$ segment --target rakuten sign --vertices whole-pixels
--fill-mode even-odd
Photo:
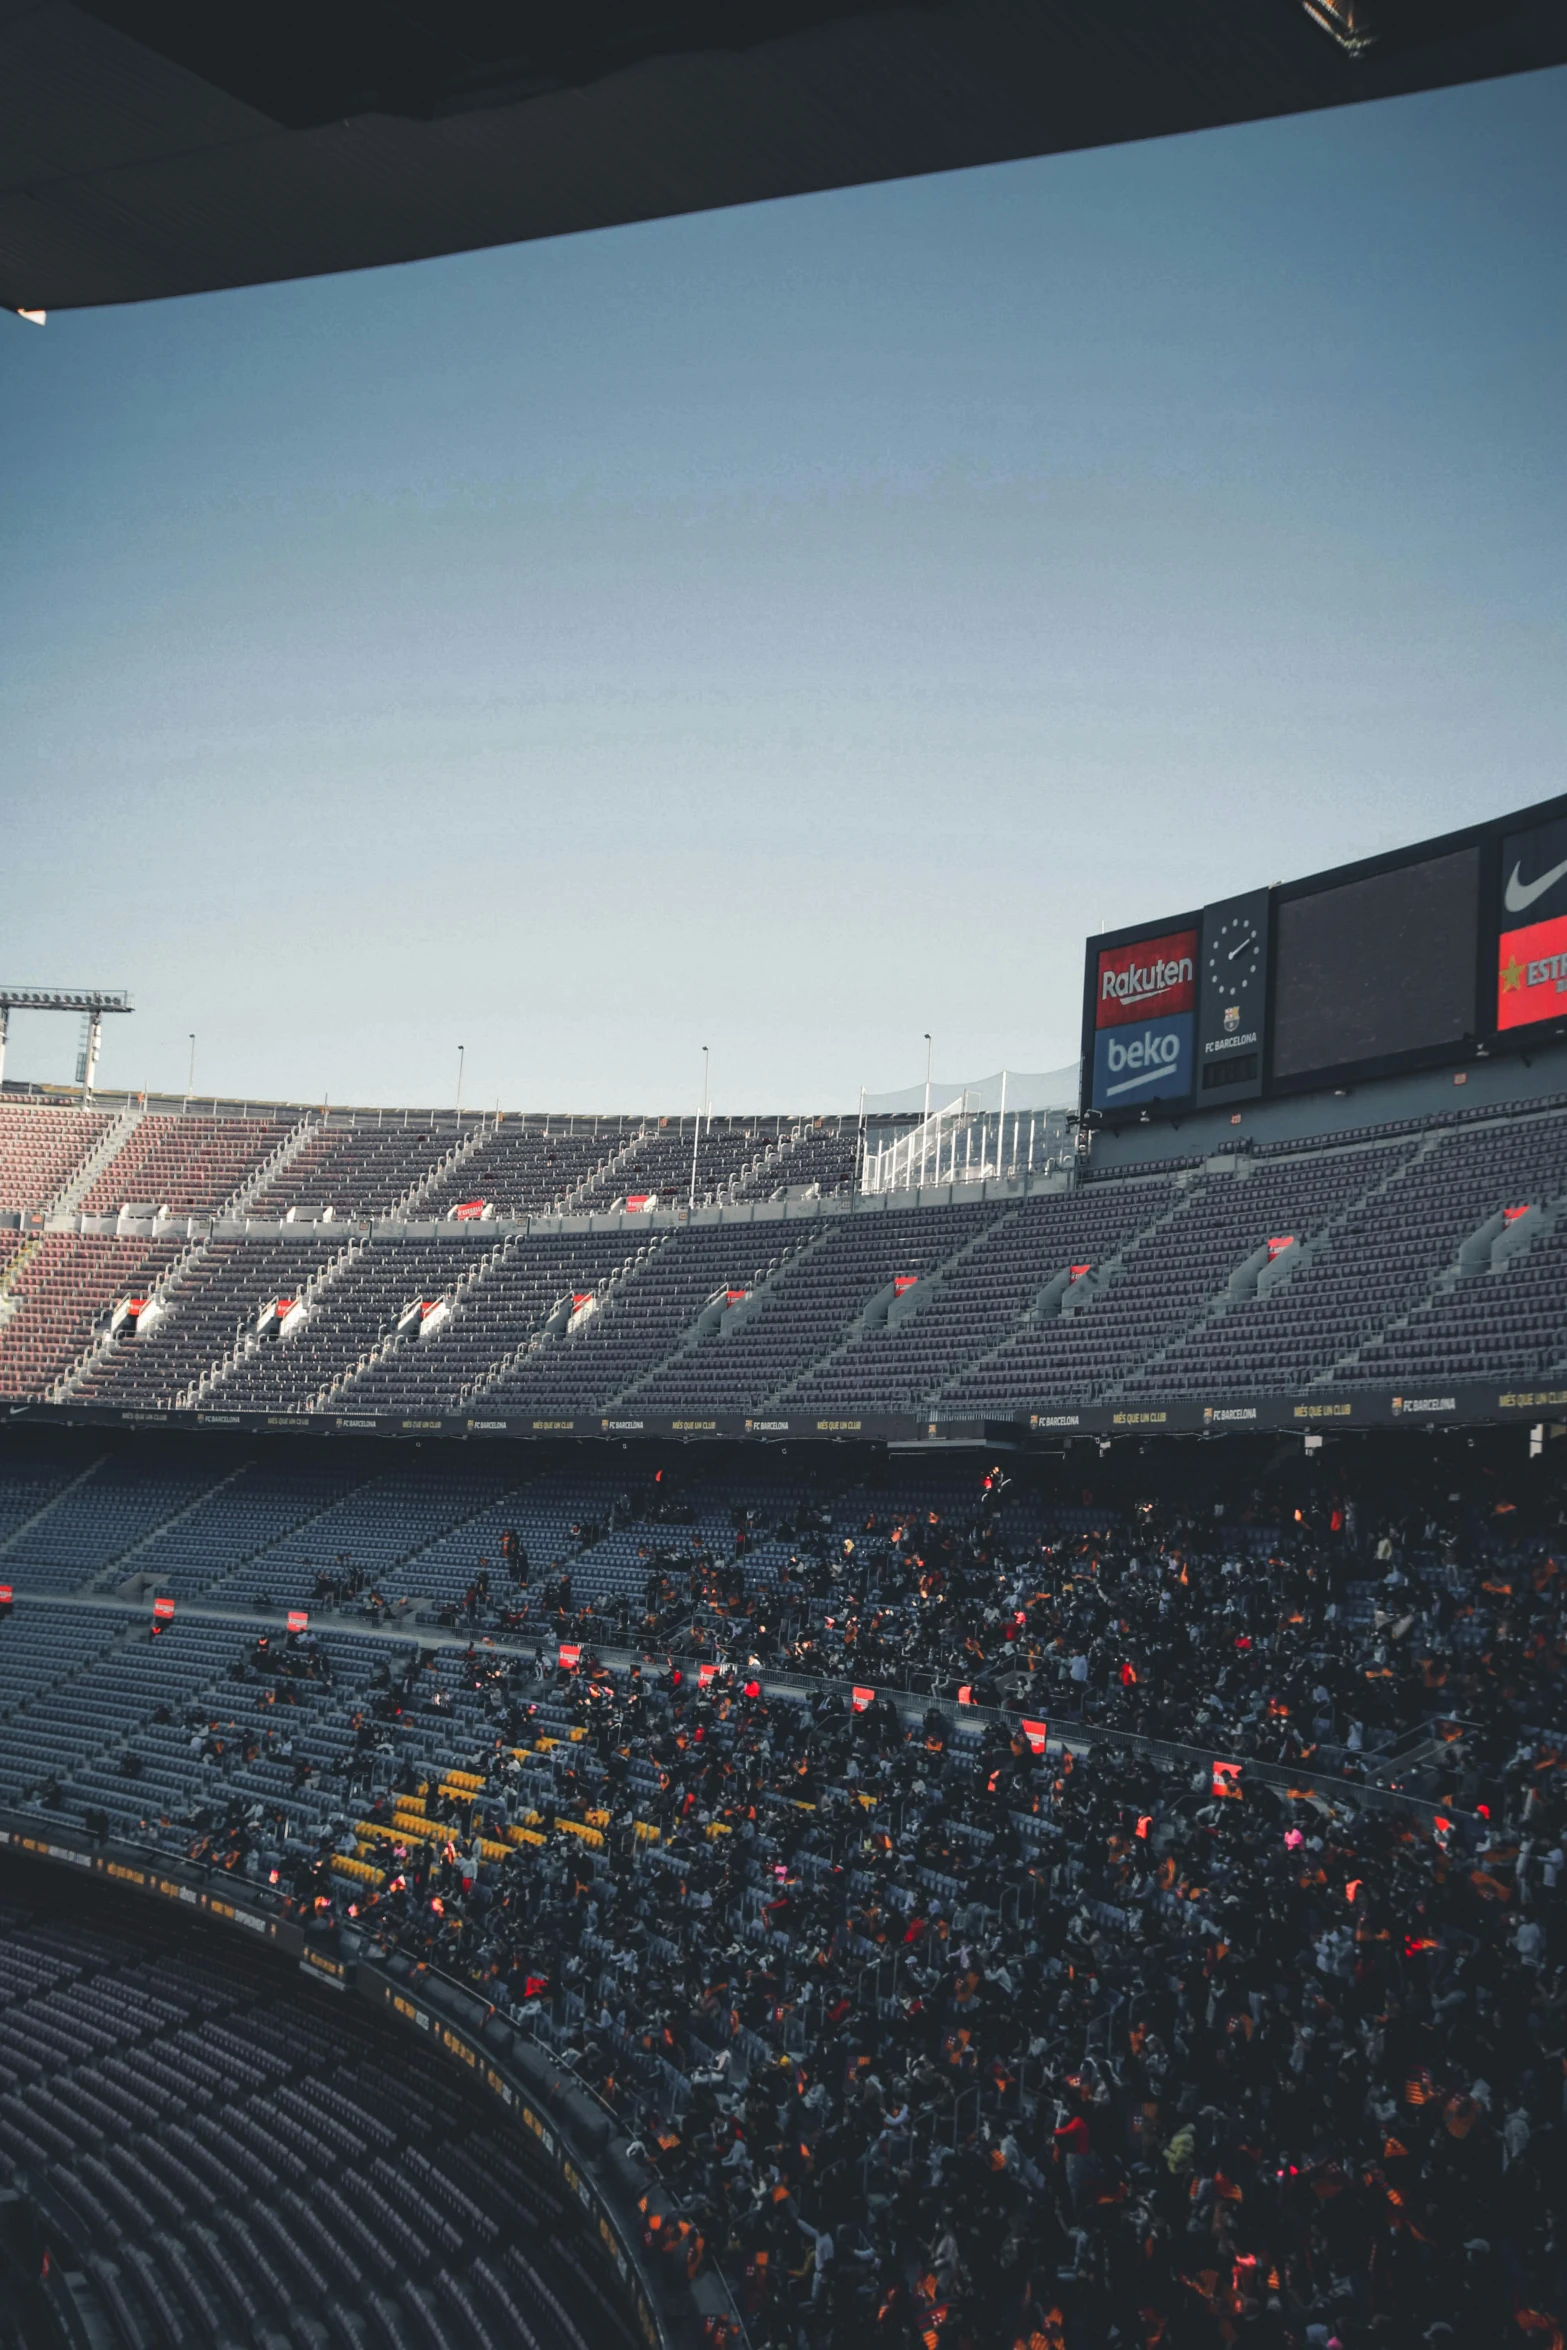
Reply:
[[[1095,1027],[1100,1029],[1194,1011],[1197,931],[1187,930],[1145,939],[1101,951],[1098,960]]]

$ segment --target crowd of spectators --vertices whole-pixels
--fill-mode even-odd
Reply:
[[[730,1557],[655,1531],[645,1624],[686,1627],[677,1649],[560,1661],[560,1632],[581,1629],[556,1587],[553,1638],[511,1647],[478,1638],[462,1653],[463,1784],[434,1784],[400,1753],[399,1723],[428,1723],[451,1687],[426,1651],[358,1714],[339,1836],[266,1868],[314,1925],[465,1982],[550,2049],[638,2138],[686,2214],[664,2256],[722,2268],[757,2350],[819,2350],[872,2337],[899,2350],[1222,2350],[1560,2349],[1567,2298],[1567,1800],[1562,1781],[1563,1493],[1548,1459],[1509,1481],[1492,1465],[1365,1491],[1349,1473],[1203,1497],[1138,1499],[1021,1543],[999,1469],[961,1512],[876,1515],[848,1538],[804,1513],[782,1573],[749,1580],[745,1512]],[[231,1821],[205,1847],[257,1871],[270,1856]],[[307,1642],[261,1669],[318,1676]]]

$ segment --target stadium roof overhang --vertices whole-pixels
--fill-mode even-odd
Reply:
[[[653,9],[604,0],[521,8],[500,0],[276,0],[266,9],[182,0],[0,0],[0,296],[10,308],[40,310],[132,301],[370,266],[815,190],[1069,150],[1393,95],[1567,62],[1567,11],[1558,0],[1177,0],[939,0],[893,8],[836,0],[671,0]]]

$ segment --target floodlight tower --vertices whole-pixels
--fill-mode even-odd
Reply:
[[[80,1014],[86,1023],[84,1048],[79,1060],[78,1073],[84,1108],[91,1097],[102,1038],[102,1018],[109,1013],[129,1013],[134,1009],[131,996],[126,990],[95,988],[57,988],[0,984],[0,1080],[2,1080],[10,1010],[16,1008]]]

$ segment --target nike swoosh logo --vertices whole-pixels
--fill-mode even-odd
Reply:
[[[1522,913],[1567,874],[1567,860],[1563,860],[1528,885],[1520,882],[1520,866],[1516,864],[1506,884],[1503,902],[1510,913]]]

